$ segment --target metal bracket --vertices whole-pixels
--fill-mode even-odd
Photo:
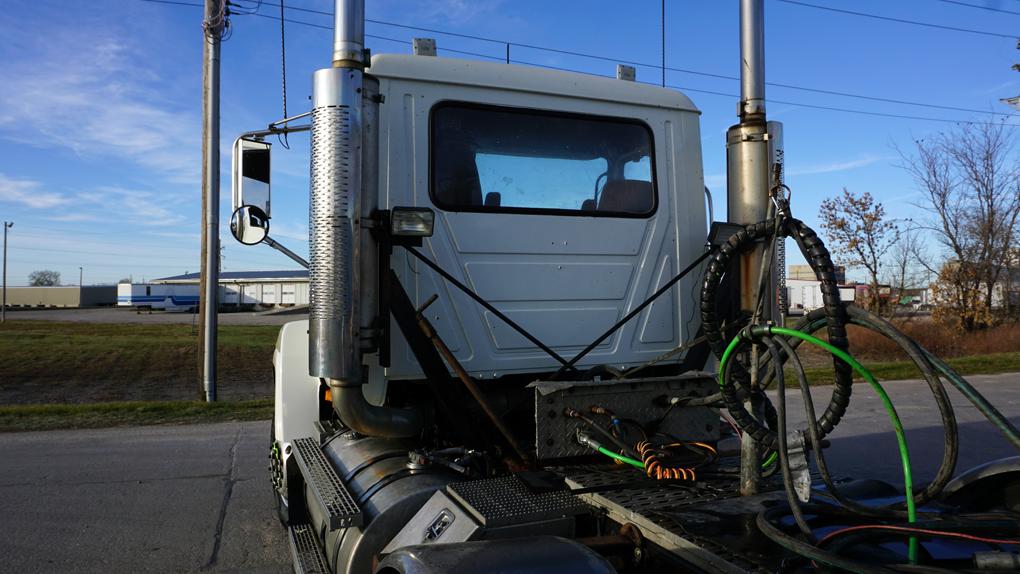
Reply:
[[[805,436],[803,430],[792,430],[787,436],[788,459],[793,480],[795,493],[801,502],[809,502],[812,482],[805,449]]]

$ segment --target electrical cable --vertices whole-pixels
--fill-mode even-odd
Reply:
[[[1020,539],[1008,539],[984,537],[958,532],[945,531],[914,527],[891,525],[872,524],[845,527],[827,534],[818,542],[818,546],[823,546],[828,542],[838,537],[852,532],[867,531],[884,531],[902,535],[923,535],[940,538],[948,538],[972,541],[995,545],[999,544],[1006,545],[1020,545]]]
[[[866,564],[828,552],[816,546],[788,535],[775,526],[772,521],[784,508],[776,507],[757,514],[756,523],[760,532],[774,542],[794,553],[817,562],[846,571],[861,574],[889,574],[895,571],[888,568]]]
[[[766,85],[793,90],[902,105],[1006,117],[1013,117],[1013,113],[1002,112],[905,100],[774,82],[766,82]],[[448,36],[514,46],[617,63],[622,63],[644,67],[661,68],[657,64],[627,61],[609,57],[535,45],[524,44],[448,31],[370,19],[365,20],[370,23],[406,29],[424,31]],[[980,125],[991,125],[984,122],[877,112],[778,100],[770,98],[770,102],[813,109],[913,120]],[[735,76],[671,67],[664,67],[668,71],[734,81],[740,80]],[[443,51],[502,61],[504,57],[446,48],[439,48]],[[666,85],[671,88],[733,98],[733,94],[674,85]],[[202,7],[202,4],[170,0],[139,0],[146,2],[195,7]],[[513,59],[514,63],[574,72],[578,70]],[[287,5],[287,10],[301,11],[333,17],[330,12]],[[292,23],[327,30],[333,30],[328,26],[287,18]],[[409,41],[370,34],[366,34],[367,37],[409,45]],[[274,19],[279,17],[255,12],[242,14]],[[264,2],[269,6],[280,6],[272,2]]]
[[[1014,15],[1020,15],[1020,12],[1002,9],[989,6],[983,6],[971,4],[955,0],[935,0],[941,2],[978,9]]]
[[[287,84],[286,61],[285,13],[284,0],[280,0],[279,4],[280,10],[280,26],[281,48],[281,72],[282,94],[282,106],[283,118],[288,118],[287,103]],[[283,134],[277,134],[278,140],[285,149],[290,149],[288,135],[285,131]],[[257,6],[254,11],[257,12]]]
[[[839,13],[887,21],[918,26],[953,31],[962,32],[993,37],[1004,38],[1014,40],[1018,37],[1011,35],[993,32],[948,26],[898,18],[848,10],[813,4],[796,0],[776,0],[788,4],[794,5]]]

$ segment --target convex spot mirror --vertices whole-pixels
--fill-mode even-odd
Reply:
[[[267,220],[271,215],[270,189],[271,155],[271,145],[267,142],[249,139],[239,138],[234,143],[232,159],[233,168],[232,179],[232,205],[235,210],[243,206],[250,206],[259,208]]]
[[[257,206],[243,205],[233,212],[230,223],[230,230],[235,239],[244,245],[255,245],[262,242],[268,237],[269,229],[269,218],[263,210]]]

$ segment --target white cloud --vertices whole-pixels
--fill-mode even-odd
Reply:
[[[112,214],[119,214],[123,219],[139,225],[152,226],[167,226],[184,224],[187,219],[181,211],[172,207],[164,198],[170,194],[158,194],[154,191],[131,189],[118,186],[102,186],[93,190],[77,193],[76,198],[87,204],[91,204]]]
[[[862,158],[851,160],[811,165],[787,170],[787,175],[793,176],[810,175],[829,173],[851,170],[871,165],[884,159],[878,156],[869,155]]]
[[[487,17],[496,15],[500,7],[505,4],[505,0],[433,0],[428,2],[418,2],[409,5],[405,2],[381,2],[378,11],[387,15],[400,15],[399,22],[418,22],[441,23],[445,25],[458,26],[481,21]],[[501,19],[506,20],[507,15],[500,15]]]
[[[50,192],[40,191],[42,183],[32,180],[11,178],[0,172],[0,201],[19,204],[30,208],[43,209],[56,207],[67,203],[68,198],[62,194]]]
[[[83,222],[96,221],[100,219],[96,215],[83,213],[68,213],[53,216],[45,217],[45,220],[57,222]]]
[[[45,34],[29,33],[8,22],[0,27],[0,34],[11,40],[0,63],[0,75],[5,79],[0,97],[0,137],[28,145],[50,148],[66,148],[85,158],[120,158],[149,169],[172,181],[198,182],[198,119],[196,114],[171,103],[155,86],[156,74],[142,64],[144,55],[113,31],[91,26],[72,27],[58,23]],[[50,41],[54,36],[62,40],[57,43]]]

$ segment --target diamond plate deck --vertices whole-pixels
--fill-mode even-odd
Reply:
[[[289,526],[289,540],[295,574],[331,574],[325,559],[316,541],[314,531],[306,524]]]
[[[446,488],[449,495],[458,502],[483,525],[489,528],[544,520],[589,512],[591,508],[576,496],[564,490],[539,493],[534,493],[515,475],[497,478],[451,484]]]
[[[779,565],[775,553],[761,552],[769,544],[763,544],[754,522],[755,515],[772,501],[786,496],[781,490],[743,499],[736,494],[736,480],[728,486],[637,480],[634,472],[625,468],[596,466],[557,468],[572,489],[583,489],[588,492],[577,495],[593,506],[604,510],[611,519],[619,523],[633,522],[647,539],[688,562],[712,571],[736,573],[753,572],[762,574],[775,572]]]
[[[294,457],[306,482],[323,511],[330,530],[362,525],[362,514],[355,501],[322,452],[317,439],[302,438],[292,441]]]

